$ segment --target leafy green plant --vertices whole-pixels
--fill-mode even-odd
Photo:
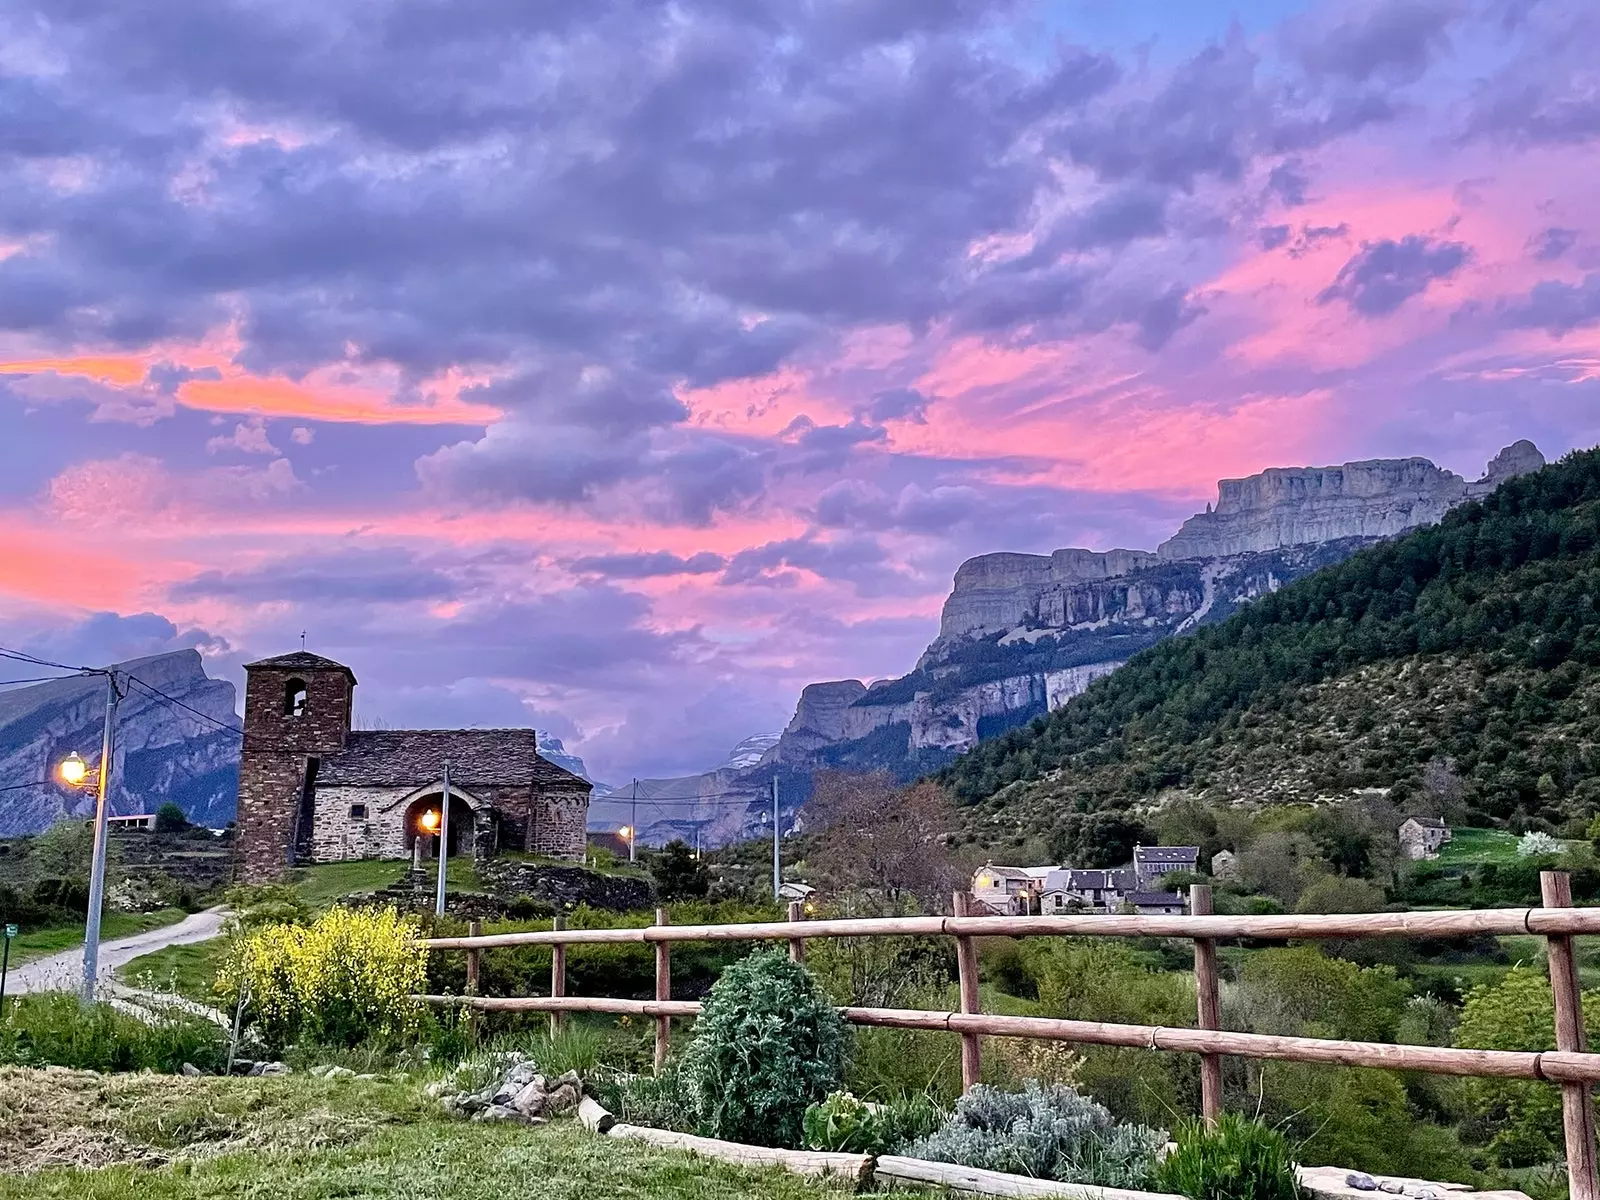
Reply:
[[[623,1122],[682,1132],[693,1132],[697,1125],[695,1098],[688,1082],[675,1063],[670,1062],[658,1073],[630,1073],[602,1066],[584,1078],[586,1086],[601,1104]]]
[[[218,975],[217,989],[232,1001],[244,994],[252,1021],[271,1049],[278,1050],[297,1040],[350,1047],[372,1037],[391,1037],[413,1029],[422,1012],[411,996],[422,989],[426,979],[426,952],[418,941],[419,927],[414,918],[400,916],[394,908],[355,910],[335,906],[323,914],[311,926],[270,924],[238,939]]]
[[[887,1152],[890,1142],[891,1127],[885,1113],[845,1091],[836,1091],[821,1102],[810,1105],[805,1112],[803,1122],[805,1148],[812,1150],[874,1155]]]
[[[1004,1092],[986,1085],[976,1086],[958,1101],[955,1112],[940,1130],[911,1144],[905,1152],[914,1157],[1067,1182],[1138,1188],[1154,1182],[1156,1155],[1166,1141],[1166,1132],[1140,1125],[1117,1125],[1106,1108],[1063,1085],[1042,1085],[1030,1079],[1021,1093]]]
[[[806,968],[790,960],[781,950],[756,953],[730,966],[707,996],[682,1068],[695,1098],[700,1128],[710,1136],[765,1145],[799,1145],[805,1109],[840,1086],[848,1044],[848,1027]]]
[[[74,994],[63,992],[46,992],[8,1000],[0,1030],[0,1063],[32,1067],[57,1066],[105,1072],[154,1071],[174,1074],[186,1061],[205,1071],[221,1071],[226,1059],[226,1045],[221,1030],[211,1022],[163,1005],[154,1009],[149,1021],[123,1013],[102,1002],[83,1008]]]
[[[1177,1131],[1176,1149],[1159,1164],[1156,1181],[1161,1188],[1198,1200],[1299,1200],[1302,1194],[1287,1141],[1279,1132],[1235,1113],[1223,1113],[1215,1130],[1198,1121],[1185,1122]]]

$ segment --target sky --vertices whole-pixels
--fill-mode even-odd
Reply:
[[[955,567],[979,552],[1155,546],[1231,478],[1266,468],[1420,454],[1474,479],[1497,449],[1526,436],[1551,457],[1600,441],[1600,7],[1589,0],[1034,0],[49,0],[11,0],[0,17],[0,643],[76,665],[196,646],[211,672],[240,682],[245,661],[306,646],[356,670],[358,722],[394,726],[538,725],[562,737],[602,780],[712,767],[744,735],[782,728],[806,682],[903,674],[932,637]]]

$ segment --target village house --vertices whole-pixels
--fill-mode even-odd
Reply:
[[[1240,871],[1237,854],[1230,850],[1224,849],[1213,855],[1211,861],[1211,874],[1215,879],[1228,881],[1237,880],[1240,876]]]
[[[1195,872],[1200,850],[1196,847],[1136,847],[1132,866],[1112,869],[1079,869],[1062,866],[1018,867],[987,863],[973,875],[972,896],[990,912],[998,914],[1025,914],[1036,911],[1046,916],[1074,912],[1120,912],[1131,906],[1135,911],[1164,914],[1175,905],[1177,913],[1185,910],[1182,896],[1161,886],[1165,877],[1176,872]]]
[[[294,864],[435,856],[445,825],[448,854],[488,857],[504,849],[582,861],[591,783],[540,756],[534,729],[354,730],[351,726],[355,674],[344,664],[302,651],[247,664],[243,746],[241,755],[236,851],[240,877],[247,882],[270,881]],[[450,801],[447,821],[443,804],[447,763]]]
[[[1134,849],[1133,869],[1136,876],[1137,890],[1147,892],[1162,891],[1162,880],[1166,875],[1179,872],[1194,873],[1198,872],[1199,848],[1194,846],[1174,847],[1148,847],[1136,845]]]
[[[1442,819],[1430,817],[1414,817],[1406,819],[1399,827],[1397,834],[1402,853],[1410,860],[1437,859],[1440,846],[1451,840],[1452,834]]]

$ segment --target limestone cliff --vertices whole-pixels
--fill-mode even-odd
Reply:
[[[168,800],[177,803],[194,822],[219,828],[233,819],[237,789],[239,736],[217,723],[237,725],[234,685],[207,677],[198,652],[186,650],[118,664],[118,668],[199,713],[167,704],[135,686],[118,708],[111,808],[113,814],[152,812]],[[0,691],[0,788],[0,837],[39,832],[66,816],[92,817],[93,798],[90,792],[70,790],[48,781],[57,762],[74,751],[93,764],[99,759],[104,713],[104,683],[101,677],[70,676],[57,681]]]
[[[1544,467],[1546,461],[1531,442],[1520,441],[1497,455],[1481,479],[1472,483],[1424,458],[1361,461],[1332,467],[1271,469],[1244,479],[1221,480],[1216,508],[1192,517],[1156,553],[1163,560],[1218,558],[1288,546],[1355,538],[1387,538],[1439,520],[1455,505],[1487,494],[1507,478]]]
[[[1333,467],[1271,469],[1245,479],[1220,481],[1218,502],[1190,519],[1155,551],[1062,549],[1048,555],[994,552],[962,563],[942,613],[939,634],[909,675],[864,686],[856,680],[811,685],[804,690],[794,718],[764,763],[889,769],[908,775],[937,766],[974,743],[1057,707],[1134,654],[1166,637],[1226,616],[1240,605],[1380,540],[1438,520],[1456,504],[1488,494],[1504,480],[1544,466],[1543,455],[1524,440],[1499,453],[1474,483],[1421,458],[1356,462]]]

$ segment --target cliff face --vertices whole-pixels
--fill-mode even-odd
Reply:
[[[1525,440],[1503,450],[1474,483],[1420,458],[1357,462],[1334,467],[1271,469],[1246,479],[1220,481],[1217,503],[1191,518],[1155,551],[1062,549],[1048,555],[994,553],[962,563],[942,612],[940,632],[909,675],[864,686],[855,680],[808,686],[788,728],[766,760],[795,770],[810,767],[884,768],[909,776],[941,765],[976,742],[1058,707],[1143,648],[1205,622],[1222,619],[1240,606],[1379,540],[1438,520],[1456,504],[1488,494],[1504,480],[1544,466],[1543,455]]]
[[[1220,481],[1216,509],[1190,518],[1156,553],[1163,560],[1224,557],[1288,546],[1353,538],[1380,539],[1438,521],[1458,503],[1486,495],[1507,478],[1544,467],[1545,459],[1531,442],[1521,441],[1500,452],[1481,479],[1471,483],[1423,458],[1354,462],[1335,467],[1271,469],[1249,478]]]
[[[117,814],[152,812],[168,801],[176,802],[195,823],[219,828],[233,819],[237,790],[239,736],[207,720],[132,688],[118,709],[110,812]],[[40,832],[64,817],[92,817],[93,792],[72,790],[49,781],[58,762],[74,751],[94,765],[100,756],[105,697],[103,678],[73,677],[0,692],[0,786],[37,783],[0,792],[0,837]],[[234,685],[207,677],[198,652],[187,650],[119,664],[118,668],[218,722],[237,726]]]

